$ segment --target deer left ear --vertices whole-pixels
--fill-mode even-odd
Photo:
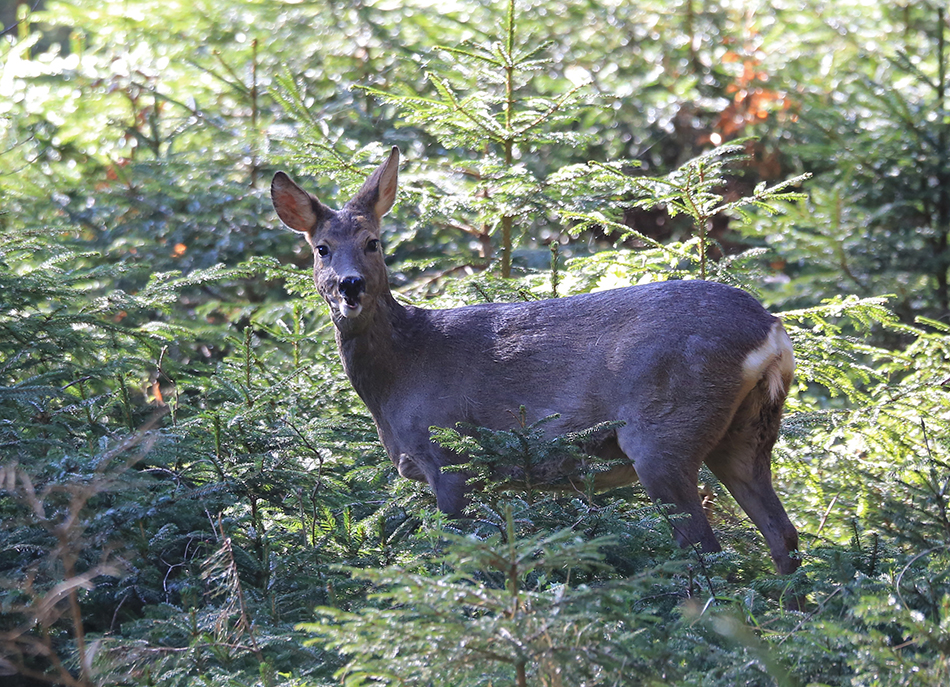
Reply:
[[[283,172],[279,170],[271,183],[271,194],[273,206],[282,222],[291,229],[308,235],[312,234],[316,227],[324,218],[326,214],[326,208],[313,196],[302,189]]]
[[[378,221],[391,209],[395,199],[398,185],[398,166],[400,154],[398,148],[394,146],[388,159],[378,167],[366,181],[351,202],[361,204],[372,211]]]

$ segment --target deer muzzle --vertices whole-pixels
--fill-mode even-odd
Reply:
[[[360,301],[362,295],[365,291],[365,280],[359,276],[347,276],[340,279],[338,288],[341,298],[339,305],[340,314],[345,318],[354,318],[358,316],[362,310],[362,305]]]

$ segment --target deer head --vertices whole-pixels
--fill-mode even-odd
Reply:
[[[339,210],[330,209],[311,194],[303,190],[282,171],[275,175],[271,187],[273,205],[282,222],[290,228],[303,234],[313,250],[315,282],[320,293],[328,303],[334,322],[341,330],[358,331],[372,318],[379,298],[391,299],[380,239],[380,220],[393,206],[397,189],[399,150],[394,146],[388,158],[365,182],[357,194]]]

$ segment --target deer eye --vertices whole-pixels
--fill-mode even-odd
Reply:
[[[379,247],[379,239],[370,239],[367,244],[366,249],[369,252],[374,252],[378,251]]]
[[[327,257],[330,253],[328,246],[320,244],[316,248],[317,253],[321,257]]]

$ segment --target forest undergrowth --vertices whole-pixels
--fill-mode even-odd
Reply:
[[[928,2],[899,14],[847,5],[840,26],[827,23],[817,2],[808,24],[782,34],[789,12],[756,23],[731,6],[687,15],[674,3],[467,3],[436,17],[416,3],[267,7],[230,1],[209,12],[157,3],[49,4],[0,38],[0,679],[13,686],[346,685],[941,685],[950,683],[950,334],[946,317],[946,236],[950,215],[948,172],[938,148],[950,125],[913,109],[944,79],[946,12]],[[325,306],[313,289],[308,249],[282,228],[268,206],[267,183],[279,167],[308,178],[326,204],[348,198],[393,143],[404,151],[399,198],[382,240],[398,299],[427,307],[559,297],[635,283],[708,278],[751,290],[782,318],[794,344],[798,368],[772,462],[775,486],[801,535],[801,569],[777,577],[760,535],[710,472],[702,471],[699,489],[724,551],[712,555],[674,545],[670,517],[638,487],[565,493],[487,483],[460,521],[440,514],[428,489],[398,476],[339,363]],[[452,427],[434,430],[433,439],[466,452],[478,466],[509,463],[528,473],[551,456],[577,452],[578,436],[549,436],[544,421],[500,431]],[[835,60],[846,72],[812,70],[814,34],[839,42]],[[903,53],[859,39],[895,24],[902,26]],[[587,477],[608,467],[577,453]],[[873,126],[841,112],[876,112]],[[782,40],[790,57],[765,57]],[[583,28],[566,40],[563,21]]]

